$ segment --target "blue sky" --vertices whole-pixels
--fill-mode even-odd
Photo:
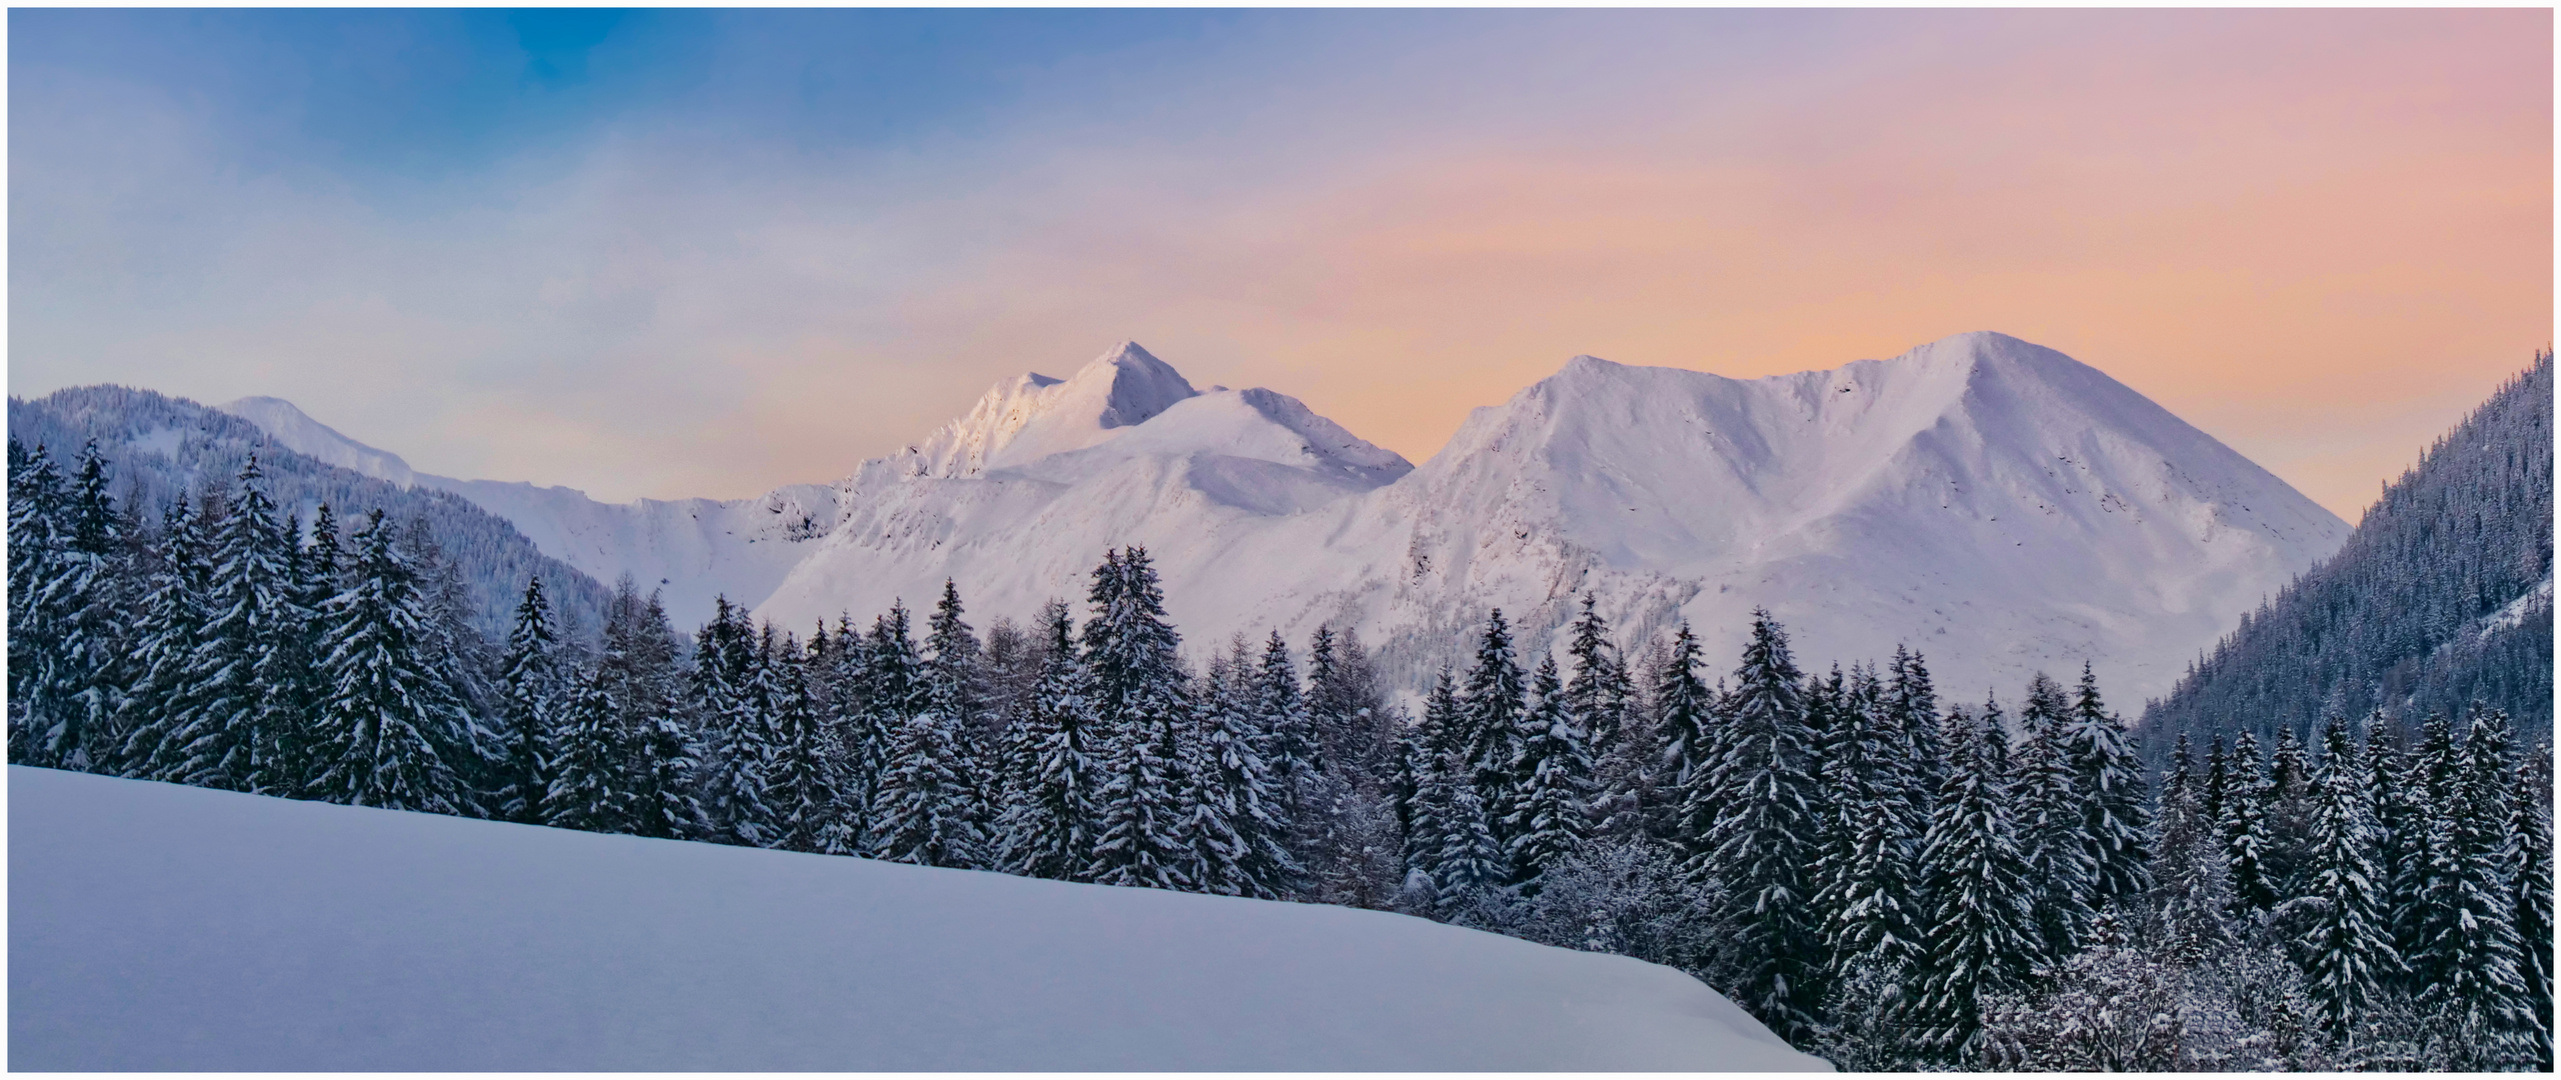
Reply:
[[[2150,394],[2344,512],[2550,334],[2550,12],[1080,11],[20,10],[10,19],[12,393],[115,380],[214,401],[273,393],[432,472],[569,484],[605,497],[751,494],[784,482],[831,479],[928,431],[1005,375],[1065,371],[1124,337],[1141,340],[1202,384],[1268,385],[1419,461],[1475,406],[1499,400],[1579,352],[1749,376],[1884,356],[1956,331],[1997,328],[2070,351]]]

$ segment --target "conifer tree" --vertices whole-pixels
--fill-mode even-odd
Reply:
[[[1698,675],[1700,648],[1686,620],[1677,629],[1652,692],[1662,741],[1662,774],[1673,810],[1669,823],[1670,846],[1686,867],[1704,867],[1717,811],[1708,784],[1718,761],[1713,696]]]
[[[1292,837],[1292,847],[1304,851],[1318,827],[1324,786],[1320,761],[1321,747],[1308,702],[1303,698],[1285,640],[1274,630],[1267,639],[1253,682],[1255,700],[1251,706],[1259,735],[1257,752],[1269,768],[1274,801],[1271,811]],[[1322,627],[1316,643],[1326,651],[1329,665],[1332,642],[1330,631]]]
[[[2235,908],[2220,822],[2206,808],[2207,784],[2201,782],[2166,786],[2153,822],[2155,862],[2149,906],[2153,922],[2151,937],[2155,949],[2171,963],[2191,968],[2213,957],[2233,940],[2229,914]],[[2219,738],[2214,745],[2213,770],[2223,767]]]
[[[1428,786],[1422,805],[1447,808],[1440,830],[1442,845],[1435,855],[1431,882],[1439,919],[1472,924],[1499,910],[1514,897],[1508,882],[1513,876],[1511,865],[1491,827],[1491,814],[1468,779],[1472,765],[1453,753],[1426,775]]]
[[[461,814],[466,806],[450,758],[463,749],[467,716],[447,683],[422,663],[420,644],[426,632],[425,605],[406,557],[394,547],[390,526],[376,509],[358,534],[350,586],[324,606],[320,616],[326,626],[318,673],[327,693],[319,707],[316,742],[321,765],[307,791],[318,797],[356,805]]]
[[[2531,767],[2518,771],[2511,796],[2509,825],[2513,916],[2522,953],[2520,974],[2527,985],[2527,1007],[2536,1028],[2531,1036],[2538,1055],[2533,1067],[2541,1071],[2553,1070],[2553,837],[2550,818],[2552,791],[2551,742],[2539,744]]]
[[[553,827],[603,833],[628,833],[633,815],[630,794],[622,773],[627,754],[622,729],[603,668],[598,664],[572,676],[576,686],[558,730],[548,789],[542,803],[544,823]]]
[[[2425,985],[2420,1000],[2456,1038],[2458,1068],[2503,1069],[2523,1067],[2541,1055],[2533,1042],[2541,1026],[2531,1012],[2534,993],[2526,982],[2506,871],[2511,860],[2507,845],[2510,730],[2504,713],[2475,705],[2468,719],[2468,732],[2453,771],[2450,799],[2437,816],[2429,890],[2423,900],[2435,913],[2418,959]]]
[[[2253,734],[2245,731],[2237,738],[2227,763],[2227,776],[2222,825],[2226,855],[2237,914],[2267,912],[2281,900],[2267,864],[2269,839],[2265,811],[2270,795],[2261,770],[2263,766]]]
[[[43,734],[42,755],[60,767],[86,771],[110,771],[116,752],[113,724],[124,691],[126,636],[122,631],[129,614],[126,526],[109,493],[106,465],[94,439],[80,453],[67,497],[59,509],[65,519],[58,530],[58,572],[36,604],[47,611],[53,638],[44,653],[56,665],[42,693],[54,725]]]
[[[1944,1066],[1976,1066],[1986,999],[2020,984],[2032,967],[2037,951],[2029,888],[2009,815],[2001,770],[1989,767],[1998,729],[1951,710],[1948,766],[1921,859],[1932,907],[1922,977],[1905,1023],[1917,1058]]]
[[[1447,846],[1450,829],[1449,778],[1444,773],[1462,722],[1454,675],[1448,667],[1442,667],[1426,697],[1423,718],[1406,736],[1406,784],[1399,812],[1404,836],[1403,865],[1409,883],[1417,873],[1435,882],[1440,852]]]
[[[61,586],[67,545],[62,526],[65,492],[61,474],[44,445],[28,451],[13,436],[10,441],[8,528],[9,568],[9,762],[51,766],[58,762],[50,744],[67,706],[56,693],[70,665],[61,648],[67,618]]]
[[[1108,776],[1099,793],[1099,829],[1094,845],[1093,880],[1104,884],[1182,889],[1191,846],[1178,833],[1190,816],[1182,802],[1188,782],[1181,772],[1187,756],[1181,737],[1191,709],[1176,657],[1180,639],[1164,615],[1162,591],[1144,548],[1133,547],[1098,566],[1090,598],[1095,612],[1084,628],[1084,661],[1093,674],[1095,710],[1100,727],[1109,733],[1110,761]]]
[[[1017,799],[1007,810],[1002,867],[1015,874],[1065,880],[1084,880],[1093,863],[1092,846],[1097,833],[1097,791],[1102,763],[1092,714],[1090,682],[1076,648],[1066,604],[1054,602],[1043,610],[1043,628],[1050,645],[1017,734],[1023,745],[1015,756],[1031,766]]]
[[[1725,754],[1707,778],[1706,789],[1719,812],[1709,846],[1710,864],[1689,867],[1692,880],[1721,879],[1726,888],[1718,919],[1735,960],[1733,997],[1784,1038],[1810,1035],[1817,1020],[1821,942],[1808,918],[1807,843],[1820,824],[1811,815],[1811,734],[1806,725],[1802,680],[1782,631],[1766,610],[1758,612],[1725,709],[1732,733],[1723,740]]]
[[[508,734],[507,788],[500,802],[501,814],[508,820],[536,825],[546,819],[541,805],[551,782],[547,762],[558,717],[560,691],[557,648],[549,601],[538,576],[531,577],[517,609],[501,673],[502,715]]]
[[[300,777],[286,775],[273,758],[279,745],[296,741],[307,722],[292,699],[303,681],[301,643],[306,615],[295,601],[288,545],[261,482],[264,475],[253,453],[236,477],[237,491],[212,547],[206,622],[187,666],[185,696],[190,705],[187,722],[171,736],[181,745],[175,764],[154,778],[200,786],[267,793],[296,793]]]
[[[150,779],[172,773],[183,765],[185,743],[174,736],[190,721],[190,668],[206,624],[207,573],[202,522],[182,494],[166,509],[154,551],[156,564],[146,580],[130,663],[134,681],[117,722],[124,739],[116,754],[123,775]]]
[[[964,611],[954,580],[947,578],[944,590],[928,623],[926,650],[927,706],[949,725],[961,782],[959,810],[981,834],[992,824],[993,800],[999,795],[983,767],[989,749],[980,742],[980,733],[992,726],[985,716],[990,711],[983,645],[963,617]]]
[[[1588,803],[1592,793],[1592,765],[1583,734],[1561,681],[1553,656],[1543,658],[1532,679],[1529,701],[1520,718],[1520,755],[1512,769],[1512,788],[1519,793],[1507,831],[1512,837],[1506,852],[1522,894],[1535,894],[1545,874],[1576,853],[1590,834]]]
[[[1284,825],[1276,812],[1276,786],[1258,747],[1257,708],[1269,703],[1270,658],[1277,652],[1286,675],[1286,648],[1275,633],[1266,649],[1266,665],[1259,679],[1250,676],[1244,641],[1240,635],[1225,670],[1209,680],[1197,698],[1201,710],[1198,758],[1189,771],[1198,778],[1193,820],[1187,830],[1194,844],[1193,881],[1202,892],[1276,900],[1291,894],[1301,871],[1286,848]]]
[[[1478,795],[1492,823],[1498,843],[1509,844],[1508,823],[1516,809],[1517,793],[1512,790],[1510,768],[1520,751],[1517,740],[1524,693],[1523,674],[1515,658],[1510,631],[1500,609],[1491,609],[1473,661],[1466,677],[1461,698],[1464,754]]]
[[[834,768],[838,755],[819,712],[807,659],[798,640],[788,633],[777,639],[769,627],[764,634],[767,657],[756,691],[771,719],[772,752],[765,770],[763,800],[772,815],[772,835],[765,838],[766,846],[797,851],[854,855]],[[912,670],[920,666],[908,635],[907,612],[895,602],[886,624],[887,636],[875,645],[876,657]],[[869,838],[878,841],[880,821],[875,819]],[[875,801],[874,812],[885,816],[886,802]],[[875,845],[861,853],[883,856],[885,851]]]
[[[1939,743],[1939,721],[1934,685],[1923,656],[1897,644],[1882,699],[1889,729],[1902,732],[1902,772],[1905,783],[1904,797],[1899,804],[1889,804],[1888,809],[1902,816],[1894,829],[1915,852],[1929,824],[1938,791],[1944,778],[1944,752]]]
[[[2323,733],[2324,754],[2319,774],[2312,779],[2314,815],[2311,846],[2306,871],[2307,895],[2319,901],[2303,939],[2306,990],[2315,1005],[2318,1021],[2335,1044],[2346,1044],[2381,996],[2386,979],[2398,966],[2385,911],[2383,882],[2372,860],[2371,816],[2359,761],[2343,722],[2333,719]]]
[[[2076,789],[2081,793],[2082,828],[2093,869],[2092,905],[2102,905],[2140,896],[2148,887],[2147,872],[2150,855],[2144,848],[2146,791],[2141,769],[2120,720],[2106,711],[2091,667],[2086,661],[2074,697],[2063,742]]]
[[[766,769],[772,758],[771,724],[753,694],[760,660],[742,610],[730,604],[724,595],[716,597],[714,617],[698,631],[690,692],[702,718],[707,745],[698,778],[706,839],[747,846],[763,846],[771,830],[772,813],[764,798]]]
[[[2078,953],[2083,946],[2098,897],[2099,842],[2087,829],[2083,805],[2097,794],[2084,787],[2076,767],[2070,709],[2060,686],[2041,671],[2032,677],[2021,711],[2021,737],[2014,754],[2013,799],[2027,879],[2033,891],[2042,955],[2058,961]]]
[[[921,706],[908,714],[893,743],[881,778],[869,837],[874,857],[922,865],[972,869],[982,865],[984,840],[974,793],[975,764],[965,750],[965,718],[972,696],[967,685],[975,653],[958,640],[969,636],[955,594],[947,584],[946,604],[933,619],[934,660],[919,661],[904,645],[905,612],[894,609],[889,625],[897,630],[880,655],[885,663],[917,667],[914,675],[899,674],[894,681],[920,686]]]

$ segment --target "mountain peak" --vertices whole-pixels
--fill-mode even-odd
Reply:
[[[1179,402],[1200,394],[1180,373],[1133,341],[1122,341],[1063,380],[1032,372],[993,386],[964,416],[947,424],[910,451],[913,475],[948,477],[965,476],[1095,444],[1111,437],[1120,429],[1142,424]]]

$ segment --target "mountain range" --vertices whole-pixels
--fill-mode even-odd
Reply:
[[[512,522],[546,554],[604,581],[624,574],[662,591],[679,626],[701,620],[720,593],[787,629],[931,601],[947,576],[957,581],[975,619],[1028,619],[1051,597],[1081,602],[1088,573],[1109,546],[1145,545],[1163,577],[1169,611],[1195,645],[1276,629],[1300,641],[1320,623],[1358,630],[1389,678],[1410,689],[1458,658],[1489,607],[1502,607],[1530,656],[1551,645],[1587,590],[1631,648],[1688,619],[1719,664],[1738,651],[1754,607],[1771,610],[1814,663],[1881,658],[1902,642],[1925,654],[1947,695],[2015,694],[2035,669],[2060,674],[2089,660],[2120,702],[2159,696],[2244,613],[2340,547],[2348,525],[2262,468],[2113,379],[2060,353],[1996,333],[1969,333],[1837,369],[1745,380],[1580,357],[1501,404],[1476,409],[1442,451],[1418,467],[1270,389],[1200,389],[1136,343],[1123,343],[1064,378],[1030,373],[994,386],[966,414],[899,452],[862,463],[837,484],[785,486],[757,499],[597,502],[572,489],[430,476],[265,397],[222,406],[295,451],[390,483],[450,492]]]

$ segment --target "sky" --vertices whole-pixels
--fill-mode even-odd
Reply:
[[[568,485],[602,498],[753,495],[785,483],[828,481],[923,437],[1014,373],[1064,374],[1129,338],[1201,385],[1269,386],[1419,463],[1476,407],[1498,403],[1578,354],[1747,377],[1839,366],[1973,329],[2009,332],[2099,366],[2353,521],[2386,481],[2553,338],[2553,16],[2550,10],[2037,11],[409,11],[9,11],[9,392],[118,381],[213,403],[270,394],[429,473]]]

